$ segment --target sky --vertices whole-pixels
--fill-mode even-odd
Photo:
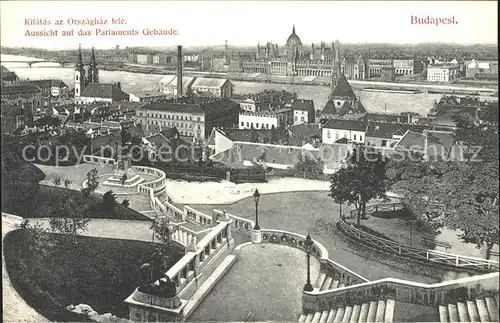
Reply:
[[[124,1],[0,1],[1,35],[0,42],[3,47],[35,47],[51,49],[61,49],[76,48],[80,42],[82,47],[111,48],[116,45],[131,46],[165,47],[179,45],[190,46],[223,45],[226,39],[229,45],[251,45],[264,44],[270,41],[283,45],[291,33],[293,24],[303,44],[318,43],[322,41],[330,42],[336,40],[346,43],[403,43],[440,42],[469,44],[486,43],[497,44],[497,1],[414,1],[410,2],[402,1],[393,2],[387,1],[278,1],[274,2],[232,1],[181,1],[153,1],[149,2]],[[456,24],[431,25],[411,24],[412,17],[453,18]],[[96,28],[119,30],[137,30],[138,36],[96,36]],[[109,24],[104,26],[70,25],[68,20],[82,20],[104,18]],[[178,30],[178,35],[143,36],[143,29]],[[58,30],[58,36],[27,36],[25,32]],[[48,26],[26,25],[25,19],[48,19],[52,23]],[[111,25],[112,18],[124,18],[127,25]],[[78,36],[79,29],[90,30],[92,36]],[[73,30],[73,36],[62,36],[62,31]],[[56,20],[63,20],[63,25],[55,26]]]

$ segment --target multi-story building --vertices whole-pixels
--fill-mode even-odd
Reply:
[[[357,57],[352,57],[344,56],[341,62],[341,71],[345,75],[347,79],[352,79],[356,80],[361,79],[366,79],[367,77],[368,71],[366,62],[362,55],[355,56]]]
[[[32,80],[25,83],[33,84],[39,87],[45,97],[51,97],[61,99],[65,99],[69,98],[69,88],[62,80],[56,80],[49,79],[45,80]]]
[[[294,99],[290,106],[293,111],[293,124],[310,123],[315,123],[315,111],[314,104],[313,100]]]
[[[146,105],[136,109],[136,123],[141,123],[143,127],[158,126],[162,129],[176,127],[182,136],[191,137],[198,140],[202,140],[207,139],[214,127],[230,128],[236,125],[238,121],[239,106],[236,102],[225,99],[219,99],[209,100],[197,104],[187,99],[172,100],[165,102],[157,102]]]
[[[365,137],[367,127],[366,123],[355,120],[330,119],[322,126],[322,142],[325,144],[332,144],[342,138],[346,138],[348,142],[359,143],[365,143]]]
[[[398,75],[413,75],[414,73],[414,60],[412,59],[399,59],[399,58],[393,60],[393,66],[395,70],[395,74]]]
[[[168,94],[162,92],[154,91],[145,91],[143,92],[137,92],[131,93],[129,94],[129,98],[130,102],[149,103],[155,102],[168,99],[172,97]]]
[[[21,104],[29,105],[33,107],[42,107],[47,103],[44,99],[44,95],[38,86],[29,83],[27,84],[16,85],[6,86],[2,86],[0,92],[1,100],[2,104],[6,104],[23,105]]]
[[[240,112],[238,121],[239,123],[239,129],[263,129],[282,128],[286,128],[286,126],[293,124],[293,110],[285,108],[274,111],[269,111],[253,113],[251,112]]]
[[[107,83],[90,83],[85,89],[81,95],[77,98],[75,98],[75,103],[80,104],[90,104],[96,102],[106,102],[110,103],[117,102],[129,101],[130,97],[127,93],[123,92],[117,84]]]
[[[444,64],[437,64],[428,66],[427,71],[427,80],[431,82],[449,82],[458,77],[459,73],[458,65]]]
[[[290,107],[293,100],[297,98],[297,94],[285,91],[264,90],[264,91],[259,93],[246,95],[238,95],[235,99],[234,95],[232,98],[239,103],[242,110],[253,112],[261,112],[269,110],[274,110],[279,109],[285,107]]]
[[[391,67],[393,68],[394,67],[393,63],[393,59],[385,59],[373,58],[375,59],[370,58],[368,61],[369,69],[369,77],[377,77],[381,76],[381,72],[383,68]]]
[[[489,74],[498,75],[498,62],[496,61],[477,61],[473,59],[469,62],[468,63],[466,67],[466,76],[469,77],[475,77],[477,73],[478,74]]]

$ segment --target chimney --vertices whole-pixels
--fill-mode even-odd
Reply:
[[[177,63],[177,97],[182,97],[183,93],[182,92],[182,69],[183,61],[182,46],[178,46]]]

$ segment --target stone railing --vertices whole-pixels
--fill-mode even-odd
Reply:
[[[138,187],[138,191],[141,192],[141,187],[145,187],[153,189],[153,190],[155,194],[159,194],[161,191],[165,190],[166,182],[166,176],[165,172],[162,171],[155,168],[140,166],[132,166],[132,169],[138,173],[147,174],[151,174],[159,177],[159,178],[149,182],[139,184]]]
[[[208,226],[212,226],[215,222],[212,217],[194,209],[188,206],[185,206],[184,208],[187,219],[191,219],[193,221],[202,225]]]
[[[182,226],[182,224],[177,226],[177,230],[172,234],[172,239],[173,239],[178,242],[185,246],[190,250],[196,249],[197,244],[199,240],[199,233],[192,230],[186,227]]]
[[[234,247],[234,242],[231,235],[229,227],[229,221],[221,221],[204,237],[195,245],[195,250],[189,251],[172,267],[166,273],[177,285],[178,296],[182,299],[189,299],[203,282],[229,253]]]
[[[232,224],[235,229],[240,230],[248,231],[248,232],[252,231],[253,227],[255,226],[255,222],[251,220],[244,218],[231,214],[230,214],[225,211],[214,209],[213,212],[214,215],[223,218],[223,219],[227,217],[227,218],[232,220]]]
[[[330,259],[326,248],[317,241],[313,240],[313,244],[311,254],[317,258],[320,262],[320,270],[346,284],[346,285],[350,285],[368,282],[368,279],[341,265]],[[305,236],[290,232],[278,230],[262,229],[262,243],[273,243],[280,244],[300,249],[305,251],[304,242],[306,238]]]
[[[87,155],[83,155],[83,160],[85,163],[94,164],[105,166],[114,166],[115,162],[116,161],[112,158],[101,157],[97,156]]]
[[[387,252],[427,262],[449,266],[462,269],[471,269],[484,272],[499,270],[499,263],[496,261],[458,255],[432,250],[422,249],[398,243],[394,241],[386,239],[373,235],[355,227],[353,224],[349,224],[341,219],[338,223],[339,229],[347,235],[367,245],[381,250]]]
[[[424,284],[408,281],[390,278],[348,286],[328,291],[320,291],[316,290],[309,292],[303,291],[303,313],[313,313],[319,311],[329,310],[335,307],[341,307],[389,298],[396,301],[431,306],[444,305],[461,301],[472,300],[476,298],[498,295],[499,273],[498,272],[469,277],[435,284]]]

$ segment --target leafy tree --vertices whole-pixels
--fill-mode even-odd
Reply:
[[[127,199],[125,199],[122,201],[122,205],[126,207],[129,207],[130,203],[131,202]]]
[[[440,228],[444,226],[451,229],[458,230],[460,236],[465,243],[474,243],[478,247],[484,247],[485,257],[489,258],[493,245],[499,241],[499,212],[498,203],[499,197],[498,174],[498,121],[491,116],[496,114],[492,113],[480,121],[461,115],[454,117],[458,128],[455,133],[455,139],[462,144],[465,160],[453,160],[449,161],[437,160],[390,163],[388,172],[393,190],[404,194],[404,201],[417,216],[423,213],[432,214],[432,205],[438,216],[429,220],[428,224],[434,227]],[[439,206],[437,211],[435,205]]]
[[[81,200],[69,195],[58,203],[54,211],[54,217],[50,219],[49,224],[53,232],[59,232],[65,234],[71,234],[74,244],[78,243],[76,238],[78,233],[85,230],[91,219],[86,217],[86,211],[88,207],[86,199]]]
[[[87,175],[87,189],[84,194],[86,197],[96,190],[98,188],[99,184],[99,179],[98,170],[95,168],[94,168],[88,172]]]
[[[103,211],[107,213],[109,212],[113,212],[116,205],[117,204],[116,199],[116,195],[110,190],[111,191],[107,191],[103,196],[102,204],[103,206]]]
[[[347,164],[332,175],[329,197],[333,197],[336,203],[347,203],[355,206],[357,213],[357,224],[359,227],[361,216],[366,216],[366,205],[371,199],[384,197],[386,191],[385,184],[386,160],[380,153],[362,146],[355,146],[347,160]]]
[[[305,178],[314,179],[318,179],[322,177],[324,168],[324,162],[320,158],[316,157],[312,157],[305,153],[294,166],[294,172],[295,176]]]
[[[153,230],[153,241],[154,243],[154,238],[155,236],[162,242],[168,246],[171,242],[173,233],[178,230],[178,226],[169,222],[170,221],[166,218],[161,218],[157,216],[156,216],[154,221],[152,223],[150,228]]]

